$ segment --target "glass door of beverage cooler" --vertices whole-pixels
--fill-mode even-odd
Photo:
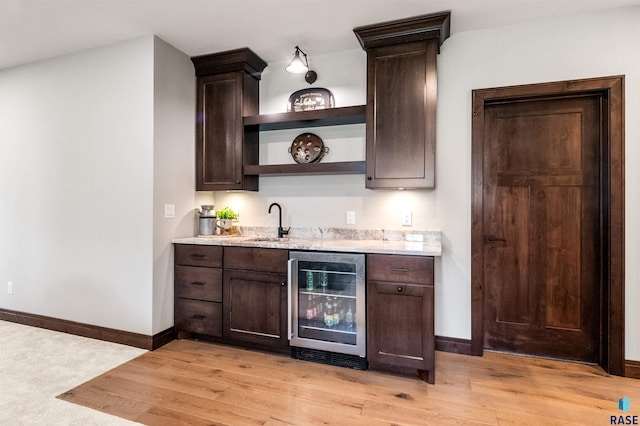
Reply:
[[[366,353],[364,255],[309,252],[291,252],[289,261],[290,333],[291,346],[325,350],[333,352],[356,355],[364,357]]]

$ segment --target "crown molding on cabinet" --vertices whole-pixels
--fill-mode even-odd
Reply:
[[[353,30],[357,38],[363,49],[417,41],[423,41],[429,39],[439,39],[438,47],[450,36],[450,19],[451,11],[424,15],[358,27]]]

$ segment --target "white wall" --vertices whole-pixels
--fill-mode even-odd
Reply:
[[[147,334],[151,333],[152,225],[150,212],[153,196],[153,37],[149,37],[124,43],[0,71],[0,307],[25,312]],[[13,281],[14,295],[7,295],[7,281]]]
[[[195,202],[194,184],[195,180],[195,128],[194,124],[195,108],[195,72],[189,57],[157,37],[154,41],[154,99],[153,214],[153,335],[173,326],[173,263],[171,239],[193,235],[194,227],[192,208]],[[164,218],[164,204],[173,204],[175,208],[175,218],[171,219]]]
[[[171,238],[192,235],[193,225],[186,216],[194,203],[193,183],[195,80],[192,66],[187,56],[153,36],[0,71],[0,308],[31,313],[149,335],[170,327],[173,322],[173,303]],[[176,219],[162,219],[164,203],[176,203]],[[14,295],[7,295],[7,281],[13,282]]]
[[[277,218],[266,213],[269,203],[276,201],[284,205],[285,226],[345,226],[345,210],[356,210],[357,228],[401,229],[399,211],[410,208],[413,212],[413,229],[441,229],[443,233],[443,255],[436,263],[436,335],[471,339],[470,229],[471,224],[471,90],[481,88],[626,74],[626,358],[640,360],[640,335],[632,325],[640,322],[637,305],[640,296],[639,265],[635,258],[640,250],[640,231],[637,216],[631,213],[638,210],[640,187],[633,160],[639,158],[638,142],[640,135],[636,117],[640,116],[640,57],[637,53],[637,44],[640,39],[640,8],[635,7],[604,12],[492,29],[454,34],[443,44],[438,60],[438,95],[436,189],[428,191],[365,191],[363,175],[325,176],[262,177],[258,193],[215,193],[216,208],[228,205],[240,209],[240,225],[276,226]],[[365,103],[365,54],[358,50],[317,57],[307,51],[320,78],[314,87],[327,87],[334,92],[337,107]],[[261,113],[285,112],[287,95],[307,85],[303,80],[283,71],[284,63],[271,63],[265,71],[261,85]],[[261,161],[270,162],[286,160],[286,149],[299,131],[263,136],[261,149],[270,152]],[[356,142],[350,155],[365,155],[362,146]],[[349,73],[334,71],[346,63]],[[346,139],[358,139],[351,128]],[[325,141],[333,151],[339,142]],[[327,131],[319,128],[317,132],[324,139]]]

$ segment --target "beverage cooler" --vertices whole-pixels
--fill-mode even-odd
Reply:
[[[366,369],[366,329],[364,255],[360,254],[313,252],[290,252],[289,269],[289,338],[293,357],[295,358],[361,369]]]

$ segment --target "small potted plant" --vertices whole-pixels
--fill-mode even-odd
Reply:
[[[216,226],[224,230],[224,233],[228,233],[228,231],[232,228],[233,224],[233,220],[237,220],[239,215],[233,210],[228,206],[216,212]]]

